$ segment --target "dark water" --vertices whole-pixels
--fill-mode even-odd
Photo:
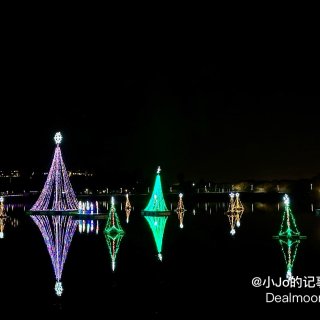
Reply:
[[[132,198],[130,203],[134,206],[128,225],[125,220],[124,205],[121,210],[120,202],[124,202],[124,198],[116,197],[116,207],[125,234],[121,242],[116,261],[116,269],[112,271],[110,254],[104,234],[105,220],[99,220],[99,230],[96,234],[96,219],[92,224],[92,232],[79,232],[79,225],[71,242],[62,274],[63,292],[62,297],[57,297],[54,290],[55,276],[47,248],[38,227],[24,211],[29,208],[30,204],[10,204],[6,201],[8,218],[5,225],[4,238],[0,240],[1,266],[1,310],[9,312],[11,316],[22,312],[43,315],[103,315],[107,318],[132,316],[153,319],[190,315],[214,317],[220,311],[226,316],[247,315],[256,307],[262,312],[276,311],[283,307],[289,312],[295,312],[298,308],[319,309],[319,303],[293,304],[266,303],[266,292],[284,294],[293,290],[274,288],[254,288],[251,283],[253,277],[284,279],[286,275],[286,262],[279,242],[273,238],[279,231],[283,209],[281,198],[263,201],[246,201],[241,223],[234,236],[230,236],[230,226],[225,212],[227,208],[227,198],[211,200],[185,199],[186,212],[184,218],[184,229],[179,228],[179,222],[176,212],[169,216],[164,233],[162,252],[163,260],[159,261],[156,247],[150,227],[140,212],[147,202],[147,198]],[[320,276],[320,217],[315,214],[310,202],[299,199],[298,203],[293,200],[291,205],[300,233],[308,237],[301,241],[298,247],[293,267],[293,276]],[[300,292],[320,295],[320,284],[313,289],[294,289]],[[108,199],[99,202],[105,212]],[[176,202],[172,201],[172,206],[175,210]]]

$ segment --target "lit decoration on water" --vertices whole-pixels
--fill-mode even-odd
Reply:
[[[160,174],[161,169],[158,166],[157,174],[154,186],[153,191],[148,204],[145,209],[141,212],[145,217],[152,231],[156,244],[158,255],[159,260],[162,261],[162,244],[164,231],[168,216],[170,212],[167,208],[164,198],[163,194],[161,181]]]
[[[272,238],[278,239],[281,246],[281,249],[287,266],[287,270],[286,275],[287,279],[291,279],[293,275],[292,271],[294,262],[296,258],[297,250],[301,239],[306,239],[306,236],[302,236],[299,231],[297,227],[295,219],[290,207],[290,200],[287,194],[283,197],[285,208],[284,213],[283,213],[281,226],[278,235]]]
[[[4,204],[4,198],[2,197],[0,197],[0,239],[3,239],[4,237],[4,231],[5,225],[7,218],[6,210]]]
[[[240,195],[239,193],[233,194],[235,193],[231,193],[229,194],[230,198],[230,201],[228,205],[228,209],[226,213],[227,214],[231,229],[229,234],[233,235],[236,233],[235,226],[240,227],[240,220],[244,211],[244,207],[241,201],[240,200]]]
[[[42,235],[48,250],[54,270],[56,280],[55,289],[57,295],[61,296],[63,290],[62,285],[61,279],[64,265],[73,236],[77,227],[78,221],[73,219],[71,216],[63,215],[46,215],[31,215],[32,219],[38,227]]]
[[[129,195],[127,193],[126,195],[125,211],[126,213],[126,220],[127,224],[129,221],[129,217],[132,209],[131,204],[129,199]]]
[[[293,276],[293,266],[295,261],[298,248],[298,247],[300,243],[300,239],[298,238],[294,239],[285,237],[286,238],[279,238],[279,242],[281,246],[281,248],[285,261],[287,269],[286,274],[286,278],[290,280]]]
[[[237,218],[236,214],[234,210],[234,206],[235,202],[234,195],[235,197],[234,193],[230,193],[229,195],[230,197],[230,201],[228,207],[228,209],[226,213],[227,214],[230,226],[230,234],[233,235],[236,233],[235,228]]]
[[[146,215],[144,216],[148,223],[151,229],[156,245],[159,260],[162,261],[162,247],[164,232],[168,216],[153,216],[155,215],[149,216]]]
[[[121,226],[119,218],[115,208],[114,198],[112,196],[111,198],[111,204],[104,232],[105,234],[107,245],[109,249],[111,260],[112,271],[115,271],[117,253],[118,253],[121,241],[125,233]]]
[[[179,199],[177,207],[175,210],[177,213],[180,224],[180,228],[183,228],[183,224],[184,212],[186,211],[184,207],[183,201],[182,199],[183,195],[181,192],[179,195]]]
[[[142,212],[143,215],[154,215],[152,214],[168,215],[171,213],[170,212],[167,208],[164,198],[162,188],[160,173],[161,169],[158,166],[157,173],[157,174],[154,186],[153,191],[148,204],[144,210]]]
[[[61,154],[60,144],[62,140],[61,132],[57,132],[54,138],[56,145],[54,156],[50,170],[46,181],[43,189],[38,199],[31,209],[30,211],[36,212],[39,211],[74,211],[78,209],[78,202],[76,198],[75,194],[72,188],[66,168],[62,158],[62,152]]]
[[[284,198],[285,210],[283,214],[282,221],[280,229],[278,236],[281,237],[285,236],[290,238],[291,237],[299,237],[300,233],[297,227],[294,215],[293,214],[290,207],[290,200],[287,194],[285,194]]]

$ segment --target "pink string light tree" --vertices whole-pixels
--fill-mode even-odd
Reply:
[[[54,137],[54,140],[56,144],[55,152],[49,173],[43,189],[37,201],[30,210],[32,212],[57,211],[57,212],[74,211],[78,211],[78,202],[75,193],[73,189],[63,160],[61,151],[60,146],[62,140],[62,136],[60,132],[57,132]]]

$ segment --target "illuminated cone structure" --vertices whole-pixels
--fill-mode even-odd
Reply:
[[[300,232],[298,230],[295,219],[290,207],[290,201],[288,196],[287,193],[284,197],[285,210],[283,214],[282,221],[280,229],[278,236],[280,237],[284,237],[284,236],[289,238],[292,237],[298,237],[300,236]]]
[[[62,152],[61,154],[60,144],[62,140],[61,132],[56,133],[54,138],[56,145],[54,156],[50,170],[46,181],[43,189],[38,199],[31,209],[30,211],[38,212],[41,211],[55,211],[59,212],[66,211],[74,211],[78,210],[78,202],[76,198],[75,194],[72,188],[66,168],[62,158]]]
[[[162,188],[160,173],[161,169],[158,166],[157,173],[157,174],[152,194],[147,206],[146,207],[142,212],[142,215],[170,215],[170,211],[167,208],[164,198]]]
[[[38,227],[42,235],[48,250],[54,270],[56,279],[55,290],[57,296],[61,296],[63,291],[61,279],[64,265],[73,236],[77,227],[78,221],[67,215],[31,215],[31,217]]]
[[[131,208],[131,204],[129,200],[129,196],[130,195],[126,194],[125,213],[126,211],[126,220],[127,224],[129,221],[129,217],[131,212],[132,206]]]
[[[295,238],[295,239],[284,237],[286,238],[279,238],[279,242],[281,246],[281,248],[285,261],[287,267],[286,276],[287,279],[291,279],[293,275],[292,276],[292,271],[296,256],[299,244],[300,244],[300,240],[299,238]]]
[[[163,195],[160,174],[160,167],[157,168],[157,174],[152,194],[148,204],[146,208],[142,212],[150,227],[153,234],[157,249],[158,255],[159,260],[162,261],[162,245],[164,232],[169,213],[171,212],[167,208]]]
[[[106,239],[107,245],[108,246],[111,259],[112,271],[115,271],[117,253],[118,253],[121,241],[125,233],[121,226],[120,221],[115,208],[114,202],[114,198],[112,196],[111,201],[111,205],[108,216],[105,229],[104,231]]]
[[[186,211],[184,207],[184,205],[182,199],[183,195],[181,192],[179,195],[179,199],[177,207],[175,210],[177,213],[180,224],[180,228],[183,228],[183,224],[184,212]]]

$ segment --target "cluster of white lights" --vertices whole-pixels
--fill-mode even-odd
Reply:
[[[290,200],[287,194],[285,194],[284,199],[283,197],[285,205],[287,205],[287,207],[290,203]]]
[[[57,296],[61,296],[63,292],[63,290],[62,283],[59,281],[57,281],[55,285],[55,291]]]
[[[54,140],[57,145],[60,144],[61,144],[62,138],[62,136],[60,132],[57,132],[54,137]]]

